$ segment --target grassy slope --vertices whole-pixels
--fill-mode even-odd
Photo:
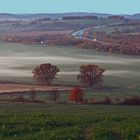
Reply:
[[[83,140],[87,139],[92,140],[125,140],[123,139],[132,140],[138,140],[139,136],[140,124],[140,112],[139,107],[133,106],[104,106],[98,105],[100,106],[80,105],[48,105],[44,104],[40,105],[26,104],[0,104],[0,108],[2,112],[0,114],[0,138],[4,140],[24,140],[28,139],[33,140],[67,140]],[[7,106],[7,109],[2,107]]]
[[[93,19],[91,20],[69,20],[53,21],[45,21],[34,24],[27,22],[23,21],[25,22],[19,22],[19,24],[7,23],[0,23],[0,33],[4,32],[8,32],[17,31],[17,32],[24,31],[57,31],[70,30],[68,29],[73,30],[78,30],[82,28],[89,27],[91,27],[99,25],[110,24],[116,22],[115,20],[109,19]]]
[[[82,140],[86,139],[93,140],[139,140],[140,134],[140,110],[138,106],[103,106],[99,105],[95,106],[89,105],[64,105],[42,104],[27,104],[5,103],[0,103],[0,139],[5,140],[28,140],[26,139],[35,140],[78,140]],[[122,73],[118,75],[114,74],[105,76],[105,85],[111,87],[118,87],[101,91],[91,90],[86,90],[86,98],[101,98],[105,96],[118,97],[126,96],[140,93],[140,76],[138,73],[140,70],[140,64],[139,57],[125,56],[116,55],[103,53],[97,53],[90,51],[86,50],[82,50],[74,48],[69,49],[64,47],[56,48],[49,48],[34,46],[26,46],[11,44],[5,44],[0,46],[0,57],[1,63],[0,68],[5,70],[10,68],[10,70],[18,70],[17,73],[21,70],[27,70],[31,71],[33,67],[40,63],[45,62],[51,62],[58,65],[63,71],[76,71],[78,67],[82,64],[89,63],[94,63],[99,64],[108,70],[131,71],[137,72],[135,73]],[[60,84],[78,84],[76,80],[74,75],[65,75],[61,74],[55,83]],[[1,80],[3,81],[8,80],[20,82],[30,82],[32,81],[30,77],[23,77],[21,76],[17,77],[12,74],[8,75],[1,74]],[[65,56],[65,61],[54,59],[52,59],[56,57]],[[64,100],[67,98],[68,94],[63,94]],[[33,59],[33,57],[37,57],[39,59]],[[73,61],[69,58],[77,59]],[[29,59],[24,60],[24,57]],[[48,55],[51,59],[47,57]],[[23,59],[20,59],[21,56]]]
[[[114,31],[116,29],[121,30],[119,31],[125,30],[129,30],[127,29],[132,30],[136,28],[140,28],[140,25],[139,24],[135,25],[129,25],[125,24],[127,25],[117,25],[103,28],[99,29],[94,29],[93,32],[102,31],[106,31],[104,32],[110,33]]]

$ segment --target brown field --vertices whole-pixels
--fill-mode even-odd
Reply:
[[[5,35],[8,36],[6,35],[13,36],[36,36],[49,35],[55,35],[59,34],[63,35],[64,34],[65,35],[70,34],[74,31],[72,30],[66,30],[62,31],[29,31],[25,32],[27,31],[23,32],[18,32],[4,33],[0,35]]]
[[[72,87],[60,86],[46,86],[32,85],[15,84],[0,84],[0,94],[6,94],[6,93],[8,94],[13,93],[28,92],[32,90],[33,89],[36,91],[51,91],[55,90],[62,91],[68,91],[72,89]]]

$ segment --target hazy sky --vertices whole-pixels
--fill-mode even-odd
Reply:
[[[0,13],[53,13],[72,12],[96,12],[103,13],[122,14],[127,14],[140,13],[140,0],[1,0],[0,3]]]

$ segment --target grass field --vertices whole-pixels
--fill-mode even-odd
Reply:
[[[118,106],[84,105],[53,105],[42,104],[38,105],[32,104],[7,104],[1,103],[0,106],[1,113],[0,114],[0,139],[5,140],[139,140],[140,136],[140,112],[139,107],[135,106]]]
[[[139,95],[140,91],[140,61],[139,57],[111,54],[106,53],[94,52],[90,50],[84,50],[72,47],[62,47],[56,46],[58,47],[48,46],[49,47],[35,45],[27,46],[19,44],[0,44],[0,75],[1,77],[0,81],[3,83],[11,82],[14,83],[36,83],[32,78],[32,69],[36,66],[42,63],[51,63],[57,65],[62,71],[58,73],[57,78],[54,82],[54,84],[69,85],[77,85],[81,84],[77,81],[76,76],[78,74],[79,66],[83,64],[97,64],[106,69],[104,80],[104,87],[113,87],[101,90],[86,90],[87,98],[94,96],[101,97],[108,96],[117,97],[133,95]]]
[[[67,35],[72,33],[74,31],[72,30],[65,30],[63,31],[31,31],[27,32],[29,31],[25,32],[24,31],[22,32],[18,32],[4,33],[1,35],[6,36],[8,35],[13,36],[20,36],[24,37],[29,36],[36,36],[51,35],[57,35],[55,34],[63,35]]]
[[[108,105],[72,104],[68,101],[69,93],[71,88],[81,84],[77,81],[76,77],[79,72],[80,65],[87,64],[96,64],[106,69],[104,76],[104,88],[100,89],[84,89],[85,99],[98,101],[103,99],[106,97],[110,97],[114,102],[117,99],[122,99],[128,96],[140,95],[140,56],[129,56],[99,52],[95,52],[91,50],[85,50],[70,46],[65,47],[61,46],[33,45],[12,44],[4,43],[0,43],[0,83],[5,83],[7,84],[0,84],[0,90],[18,90],[19,91],[23,89],[29,90],[34,87],[40,89],[36,93],[36,98],[40,101],[45,101],[42,103],[20,103],[4,101],[4,99],[11,100],[21,95],[0,94],[0,140],[140,140],[140,106],[116,105]],[[100,25],[106,25],[119,21],[115,21],[110,19],[100,19],[96,20],[72,20],[50,21],[45,21],[37,23],[22,22],[16,23],[0,23],[0,35],[6,32],[10,35],[9,30],[12,34],[18,32],[18,35],[42,35],[48,32],[51,34],[67,32],[68,35],[72,31]],[[43,88],[50,88],[33,85],[35,82],[32,77],[32,72],[33,68],[42,63],[51,63],[58,66],[61,70],[54,81],[54,85],[60,85],[67,86],[70,90],[64,91],[59,91],[60,97],[58,104],[51,101],[49,92],[44,92]],[[111,33],[117,26],[112,26],[101,29]],[[23,95],[27,99],[31,98],[29,93],[24,91],[19,94]],[[131,26],[123,26],[119,25],[120,29],[134,28]]]
[[[19,32],[30,32],[29,35],[32,34],[33,31],[39,32],[38,36],[39,34],[40,36],[40,32],[45,31],[62,31],[60,32],[67,30],[79,30],[84,28],[98,26],[98,25],[102,25],[106,24],[106,25],[117,22],[116,20],[108,19],[83,19],[79,20],[66,20],[50,21],[44,21],[36,23],[34,23],[27,21],[20,21],[16,23],[8,23],[10,22],[4,23],[0,23],[0,34],[6,33],[10,33],[17,32],[17,36],[18,34],[23,35]]]
[[[139,106],[106,105],[77,105],[64,103],[66,102],[70,92],[61,92],[61,104],[54,104],[49,101],[49,97],[44,93],[38,93],[37,98],[47,102],[43,104],[19,103],[5,103],[0,102],[0,140],[140,140],[140,110]],[[2,83],[12,82],[13,83],[35,83],[32,78],[32,74],[31,72],[33,68],[41,63],[51,63],[57,65],[61,70],[53,84],[70,85],[79,85],[79,83],[76,79],[76,74],[78,74],[78,69],[80,65],[90,63],[97,64],[106,69],[104,83],[105,88],[100,90],[92,89],[88,89],[84,90],[87,99],[101,99],[107,96],[111,97],[112,99],[121,98],[121,99],[127,96],[135,95],[139,95],[140,91],[140,57],[120,55],[96,52],[89,50],[84,50],[69,46],[70,47],[54,46],[45,46],[31,45],[27,46],[19,44],[0,44],[0,79]],[[3,95],[0,98],[8,98]]]
[[[116,25],[108,27],[98,29],[94,29],[93,32],[101,31],[105,31],[107,33],[112,33],[112,32],[116,30],[114,29],[118,29],[119,31],[128,30],[134,30],[136,28],[140,28],[140,25],[139,24],[135,25],[131,25],[127,24],[129,25],[125,24],[121,24],[123,25]]]

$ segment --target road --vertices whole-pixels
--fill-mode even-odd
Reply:
[[[116,23],[112,23],[108,25],[101,25],[100,27],[100,25],[93,27],[85,28],[81,30],[77,31],[73,33],[72,32],[72,36],[73,36],[78,39],[81,39],[90,41],[97,42],[104,45],[111,45],[111,43],[102,41],[101,40],[97,40],[96,38],[91,39],[83,36],[85,31],[87,31],[93,29],[100,29],[112,26],[116,25],[120,25],[124,23],[125,22],[120,22]]]

